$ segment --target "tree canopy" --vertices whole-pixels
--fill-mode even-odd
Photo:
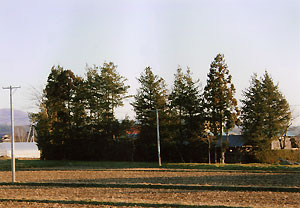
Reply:
[[[36,128],[38,135],[38,145],[42,153],[41,158],[46,159],[106,160],[124,160],[157,161],[157,120],[158,116],[162,156],[163,161],[186,162],[191,161],[204,162],[211,161],[212,146],[215,151],[214,160],[224,162],[227,145],[222,138],[223,134],[229,135],[232,128],[239,124],[241,119],[242,133],[247,138],[248,144],[262,149],[269,148],[272,140],[282,138],[291,124],[291,114],[288,102],[279,90],[278,85],[274,83],[267,71],[261,79],[254,74],[251,79],[250,87],[243,92],[244,97],[241,101],[242,105],[242,113],[241,117],[237,101],[235,97],[235,88],[223,54],[218,54],[211,63],[206,84],[203,91],[199,79],[195,79],[190,69],[184,70],[179,66],[174,76],[174,82],[169,92],[163,78],[153,73],[151,67],[146,67],[137,79],[140,85],[134,96],[128,96],[127,92],[129,87],[126,83],[127,79],[118,73],[117,66],[112,62],[105,62],[100,66],[95,65],[87,66],[85,76],[77,76],[70,70],[57,65],[52,67],[45,86],[40,104],[40,112],[31,115],[32,120],[36,122]],[[127,97],[133,97],[131,104],[136,115],[135,120],[116,118],[115,112],[116,108],[121,107]]]
[[[238,120],[239,110],[237,106],[237,100],[234,98],[235,90],[234,84],[231,82],[232,78],[229,72],[228,67],[225,61],[223,54],[218,54],[213,61],[210,66],[210,70],[208,76],[207,83],[204,89],[204,111],[209,125],[208,126],[210,130],[216,138],[221,139],[223,132],[228,133],[236,124]]]
[[[167,91],[165,81],[157,75],[153,74],[151,67],[146,67],[144,71],[138,79],[140,87],[137,91],[137,93],[134,97],[134,102],[132,102],[132,105],[136,114],[136,117],[140,131],[139,136],[137,147],[138,153],[137,152],[139,158],[147,158],[148,161],[156,160],[156,156],[157,146],[155,138],[156,138],[156,115],[155,111],[159,109],[160,121],[160,126],[163,127],[165,124],[165,113],[167,105]],[[163,132],[164,128],[161,128]],[[145,151],[146,148],[149,151]]]
[[[101,67],[88,68],[86,78],[75,76],[71,70],[65,70],[62,66],[52,67],[44,90],[42,102],[40,108],[41,111],[32,117],[37,121],[38,141],[38,145],[42,152],[42,158],[47,159],[65,159],[84,158],[93,159],[108,158],[107,154],[103,154],[104,150],[108,150],[118,137],[125,133],[124,125],[128,127],[128,122],[119,121],[115,119],[114,112],[115,108],[123,104],[123,100],[126,96],[129,86],[125,85],[126,79],[117,73],[116,66],[111,62],[105,63]]]
[[[258,79],[256,74],[253,75],[251,81],[249,88],[243,92],[244,98],[241,100],[242,104],[242,130],[243,134],[247,137],[248,142],[253,145],[256,145],[262,148],[270,148],[271,141],[283,135],[289,125],[291,118],[291,114],[288,102],[287,101],[279,90],[278,84],[274,84],[274,82],[266,70],[262,78]]]

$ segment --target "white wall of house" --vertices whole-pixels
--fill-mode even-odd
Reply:
[[[36,143],[34,142],[15,142],[15,153],[14,151],[15,158],[40,158],[40,151],[39,151]],[[12,157],[11,156],[11,144],[10,142],[6,142],[4,143],[0,143],[0,156]]]
[[[274,150],[280,150],[281,148],[280,149],[280,144],[278,140],[273,140],[275,141],[272,141],[271,145],[271,149]],[[291,140],[290,139],[292,138],[287,137],[285,143],[285,148],[283,149],[291,149],[289,150],[294,149],[291,144]]]

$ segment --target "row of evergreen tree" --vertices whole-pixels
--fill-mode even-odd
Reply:
[[[244,91],[241,113],[235,98],[235,88],[223,55],[219,53],[211,63],[205,88],[201,89],[199,80],[193,79],[190,69],[185,72],[179,67],[174,78],[174,83],[169,93],[164,79],[153,73],[151,68],[147,66],[138,79],[140,86],[131,104],[136,114],[136,120],[132,121],[127,118],[123,120],[117,120],[114,113],[116,108],[122,106],[124,99],[130,97],[127,92],[129,86],[125,83],[126,79],[117,72],[117,67],[113,62],[105,63],[100,67],[95,65],[87,68],[85,77],[76,76],[71,70],[65,70],[60,66],[52,67],[45,87],[40,105],[40,112],[32,115],[32,120],[36,122],[36,127],[38,135],[38,145],[42,153],[41,158],[46,159],[104,160],[120,160],[153,161],[157,160],[156,125],[156,109],[159,113],[162,157],[164,161],[188,162],[192,161],[207,162],[211,160],[210,153],[216,150],[216,141],[224,134],[228,135],[230,130],[237,125],[241,125],[243,134],[248,138],[248,143],[262,148],[268,148],[272,140],[285,133],[291,121],[291,116],[288,103],[266,71],[262,79],[253,74],[250,87]],[[225,145],[221,145],[219,157],[224,162]],[[138,133],[136,137],[130,133],[134,131]],[[218,157],[215,153],[214,160]]]

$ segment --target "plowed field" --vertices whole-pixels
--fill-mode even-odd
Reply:
[[[212,206],[245,207],[300,207],[300,176],[298,172],[273,173],[260,171],[253,172],[231,171],[217,171],[162,169],[131,169],[53,170],[17,171],[16,175],[17,183],[11,184],[11,171],[0,171],[0,202],[0,207],[191,207]]]

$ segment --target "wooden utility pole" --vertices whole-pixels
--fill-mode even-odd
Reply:
[[[159,166],[160,168],[162,164],[161,163],[160,147],[160,142],[159,127],[159,116],[158,109],[156,109],[157,126],[157,140],[158,154],[158,158]]]

